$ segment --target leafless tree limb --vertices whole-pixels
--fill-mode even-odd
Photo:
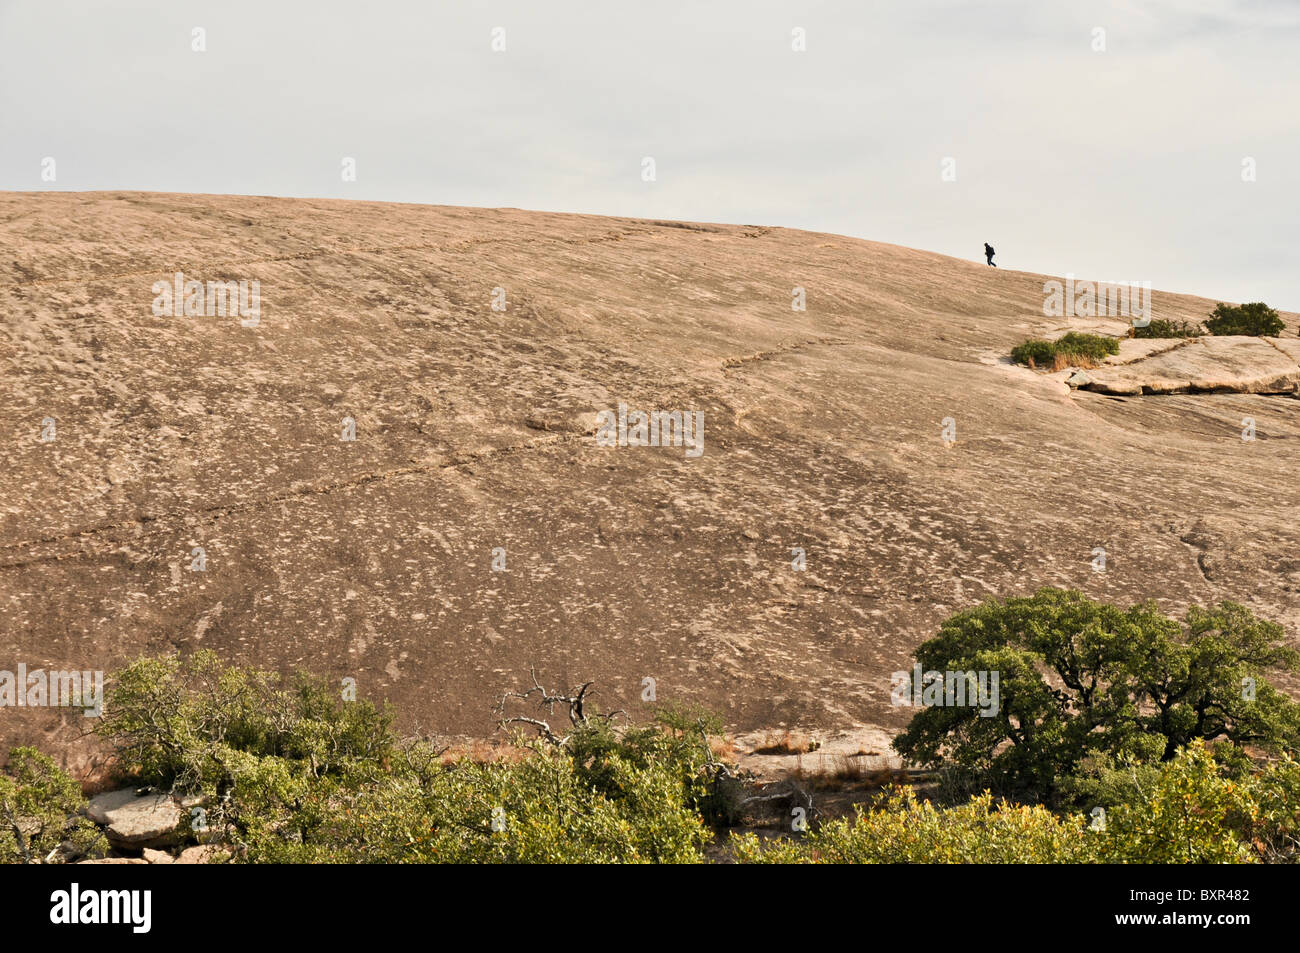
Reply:
[[[537,730],[538,734],[554,745],[563,746],[572,735],[559,736],[547,720],[518,715],[504,718],[507,702],[511,699],[527,700],[536,695],[540,705],[544,706],[549,714],[554,714],[556,704],[566,706],[566,715],[574,728],[590,723],[590,718],[598,718],[607,723],[623,711],[606,714],[588,713],[587,701],[598,693],[593,689],[594,681],[588,681],[566,694],[555,694],[548,691],[540,682],[534,668],[530,668],[533,687],[524,692],[510,691],[504,693],[495,710],[503,716],[498,723],[499,728],[514,724],[527,725]]]

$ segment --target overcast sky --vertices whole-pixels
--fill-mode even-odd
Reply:
[[[858,236],[979,260],[984,240],[996,246],[1002,267],[1107,280],[1146,280],[1159,288],[1300,311],[1300,0],[789,0],[526,0],[369,0],[362,2],[0,0],[0,190],[138,190],[330,197],[548,210],[798,227]],[[341,181],[344,156],[357,159],[356,182]],[[41,181],[43,158],[55,158],[57,181]],[[193,28],[206,30],[206,53],[191,50]],[[656,160],[656,182],[641,179],[646,155]],[[806,30],[806,52],[791,49],[794,28]],[[494,27],[504,27],[505,51],[492,51]],[[941,178],[945,156],[955,160],[956,181]],[[1242,181],[1245,158],[1255,162],[1256,182]]]

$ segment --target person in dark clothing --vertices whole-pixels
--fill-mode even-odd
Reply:
[[[985,253],[988,266],[997,267],[993,260],[995,252],[994,248],[986,242],[984,243]]]

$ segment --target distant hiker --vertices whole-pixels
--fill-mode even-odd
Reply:
[[[997,267],[993,260],[995,252],[994,248],[986,242],[984,245],[985,253],[988,266]]]

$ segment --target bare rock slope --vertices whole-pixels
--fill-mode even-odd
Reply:
[[[1296,632],[1300,619],[1300,555],[1296,547],[1300,429],[1294,396],[1254,393],[1099,394],[1005,362],[1012,345],[1070,325],[1042,315],[1044,277],[879,243],[792,230],[464,208],[148,193],[0,193],[0,423],[7,447],[0,482],[0,667],[110,669],[140,654],[210,648],[231,659],[355,680],[362,696],[396,701],[408,728],[486,736],[500,692],[525,685],[532,665],[547,684],[596,679],[604,707],[642,712],[649,677],[660,701],[702,701],[743,731],[780,726],[898,728],[908,713],[889,704],[890,675],[948,614],[982,600],[1059,584],[1122,603],[1154,597],[1166,609],[1234,597]],[[196,281],[260,281],[262,315],[254,328],[233,316],[155,317],[153,284],[179,272]],[[704,449],[597,446],[597,412],[628,409],[701,412]],[[72,755],[85,721],[63,712],[0,710],[0,736]],[[1155,291],[1155,317],[1201,320],[1214,302]],[[1172,369],[1160,380],[1210,379],[1201,366]],[[1099,380],[1127,381],[1135,365],[1089,371]],[[1192,345],[1157,360],[1182,361],[1210,345]],[[344,417],[356,420],[356,441],[340,440]],[[806,290],[807,311],[791,310],[794,288]],[[1254,418],[1256,440],[1242,440],[1244,417]],[[957,442],[941,439],[951,417]]]

